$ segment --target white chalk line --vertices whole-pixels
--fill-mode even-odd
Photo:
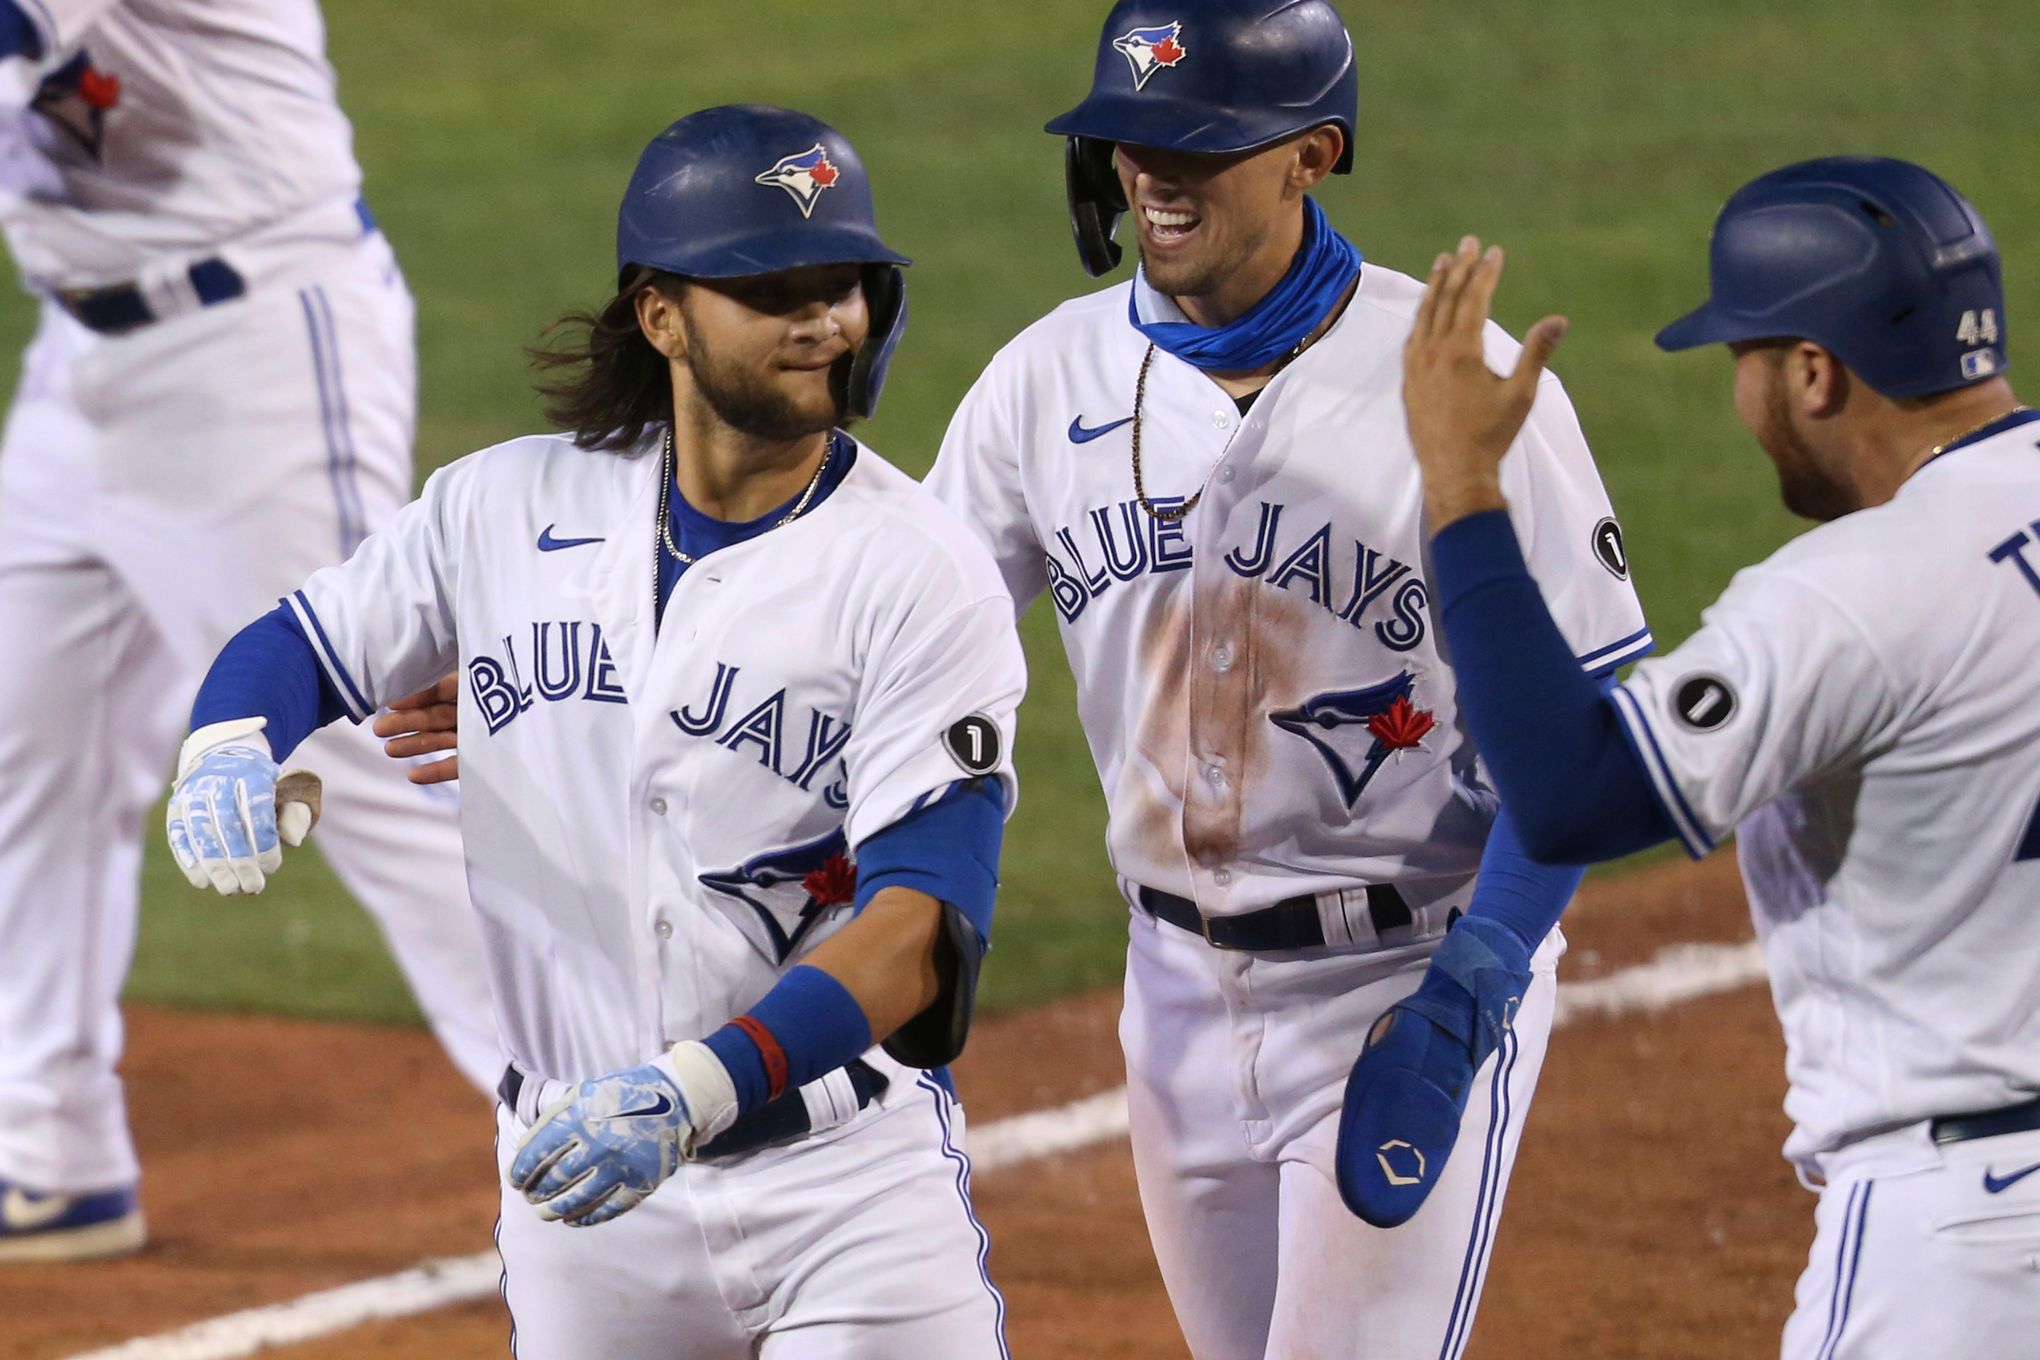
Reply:
[[[344,1332],[369,1322],[413,1316],[482,1299],[498,1291],[501,1265],[494,1251],[469,1256],[432,1259],[407,1270],[204,1321],[192,1326],[69,1357],[73,1360],[237,1360],[267,1348],[311,1341]],[[1559,994],[1555,1022],[1561,1026],[1584,1018],[1656,1011],[1736,989],[1764,978],[1759,946],[1752,944],[1683,944],[1667,947],[1646,963],[1591,980],[1568,982]],[[1128,1117],[1123,1086],[1063,1106],[997,1120],[968,1133],[970,1155],[978,1171],[991,1171],[1107,1143],[1128,1134]]]

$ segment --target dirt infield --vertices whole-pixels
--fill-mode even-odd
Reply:
[[[444,1257],[487,1251],[495,1207],[486,1105],[456,1077],[424,1033],[135,1009],[128,1071],[153,1243],[138,1259],[99,1265],[0,1269],[0,1360],[49,1360]],[[1781,1048],[1765,991],[1755,986],[1649,1015],[1577,1021],[1554,1039],[1503,1221],[1472,1357],[1659,1360],[1772,1354],[1811,1231],[1812,1202],[1776,1155],[1783,1138]],[[1009,1299],[1013,1353],[1040,1360],[1183,1357],[1144,1236],[1124,1142],[981,1176],[975,1194],[994,1241],[992,1269]],[[1109,1089],[1122,1078],[1113,1027],[1118,998],[1104,993],[984,1024],[957,1076],[975,1124]],[[1670,865],[1591,885],[1571,918],[1567,978],[1589,978],[1643,961],[1671,942],[1744,940],[1749,932],[1731,862],[1720,855],[1702,866]],[[421,1317],[378,1323],[279,1353],[296,1360],[370,1356],[406,1360],[459,1360],[506,1355],[507,1317],[494,1299]]]

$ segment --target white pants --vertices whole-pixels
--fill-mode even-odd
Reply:
[[[496,1239],[504,1263],[503,1294],[512,1317],[512,1353],[523,1360],[1004,1360],[1004,1303],[986,1275],[987,1239],[970,1206],[962,1108],[931,1079],[906,1069],[888,1069],[893,1083],[881,1099],[842,1128],[724,1163],[687,1164],[635,1210],[591,1229],[544,1221],[522,1195],[505,1185]],[[508,1111],[499,1114],[498,1171],[507,1170],[524,1128]]]
[[[123,1042],[117,998],[134,946],[142,838],[163,833],[143,817],[163,792],[199,679],[222,644],[320,566],[337,560],[410,497],[415,378],[411,301],[384,239],[371,234],[354,246],[317,248],[299,280],[107,338],[46,304],[0,443],[0,1035],[0,1177],[46,1191],[85,1192],[133,1183],[138,1173],[115,1068]],[[384,930],[422,1008],[456,1065],[485,1091],[501,1068],[476,928],[467,900],[454,797],[413,787],[366,729],[342,723],[312,738],[293,760],[325,777],[327,814],[313,838]],[[217,911],[261,913],[272,898],[213,903]],[[269,893],[291,891],[288,866]]]
[[[2020,1178],[2018,1172],[2040,1166],[2040,1131],[2005,1135],[1936,1147],[1917,1127],[1823,1160],[1829,1175],[1816,1211],[1817,1233],[1782,1340],[1783,1360],[2013,1360],[2040,1355],[2040,1169]]]
[[[1460,1137],[1440,1182],[1414,1219],[1391,1232],[1369,1227],[1346,1210],[1335,1186],[1334,1151],[1345,1080],[1373,1021],[1419,983],[1428,959],[1407,949],[1381,954],[1258,956],[1213,949],[1201,938],[1135,911],[1121,1035],[1128,1066],[1132,1145],[1141,1199],[1161,1272],[1193,1357],[1210,1360],[1457,1360],[1470,1336],[1499,1215],[1552,1022],[1556,963],[1564,944],[1557,931],[1536,956],[1534,980],[1508,1040],[1477,1076]]]

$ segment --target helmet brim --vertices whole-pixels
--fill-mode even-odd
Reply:
[[[813,227],[799,232],[739,233],[719,241],[692,240],[685,258],[632,260],[628,262],[687,277],[723,279],[761,275],[819,266],[846,264],[909,266],[911,259],[893,250],[872,232],[851,227]]]
[[[1268,146],[1334,119],[1317,120],[1271,133],[1264,123],[1251,128],[1237,118],[1217,115],[1206,105],[1157,96],[1095,91],[1080,104],[1046,124],[1045,131],[1053,135],[1090,138],[1106,142],[1165,148],[1195,154],[1222,154]]]
[[[1754,324],[1750,319],[1733,315],[1711,298],[1699,307],[1661,329],[1654,339],[1661,351],[1674,352],[1710,345],[1770,338],[1776,334],[1775,329]]]

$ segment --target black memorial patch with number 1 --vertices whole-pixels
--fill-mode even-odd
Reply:
[[[1000,731],[992,720],[981,714],[972,714],[959,720],[947,729],[943,737],[943,745],[966,773],[974,777],[989,774],[999,766],[1001,755]]]
[[[1704,673],[1692,676],[1679,683],[1673,697],[1673,709],[1681,725],[1699,733],[1721,728],[1733,716],[1737,707],[1737,698],[1734,690],[1724,678]]]
[[[1592,549],[1597,560],[1619,580],[1627,580],[1630,574],[1623,534],[1619,524],[1613,517],[1604,517],[1595,525],[1592,536]]]

